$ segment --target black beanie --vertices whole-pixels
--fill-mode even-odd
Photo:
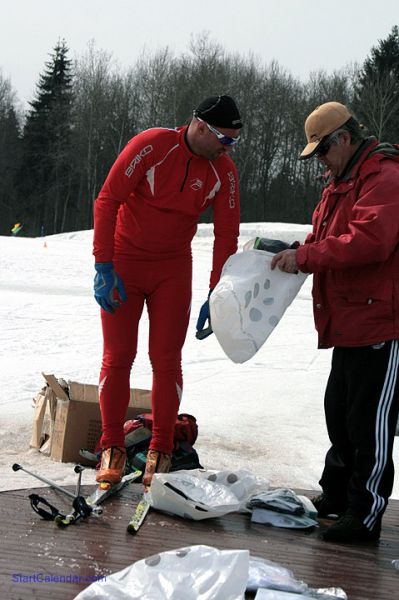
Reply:
[[[236,104],[232,97],[227,95],[220,95],[206,98],[194,111],[194,116],[199,118],[211,125],[217,127],[233,129],[240,129],[243,124]]]

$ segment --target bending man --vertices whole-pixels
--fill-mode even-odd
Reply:
[[[94,214],[95,298],[100,305],[104,346],[99,389],[103,431],[101,467],[97,474],[97,481],[118,482],[123,475],[126,453],[124,445],[123,426],[130,395],[130,372],[136,353],[139,320],[145,303],[149,314],[149,352],[153,373],[152,395],[153,429],[143,482],[145,486],[149,486],[154,472],[167,472],[170,468],[174,428],[182,393],[181,351],[185,339],[190,313],[192,268],[191,241],[196,232],[199,215],[211,205],[213,209],[215,234],[210,289],[216,285],[224,263],[230,255],[236,252],[239,229],[239,194],[236,168],[229,154],[238,140],[242,122],[235,101],[228,95],[209,97],[198,106],[189,125],[175,129],[155,128],[144,131],[132,138],[113,165],[95,203]]]

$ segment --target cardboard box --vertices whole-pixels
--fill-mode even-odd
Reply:
[[[69,382],[67,391],[60,385],[54,375],[43,375],[56,398],[55,418],[51,434],[51,447],[50,456],[53,460],[61,462],[84,462],[78,451],[83,448],[93,451],[101,435],[101,418],[98,395],[98,386],[94,385],[75,382]],[[126,415],[126,420],[135,418],[138,414],[151,411],[151,394],[150,390],[130,389],[130,400]]]
[[[30,447],[36,448],[46,455],[50,455],[51,449],[51,441],[54,427],[57,399],[51,387],[46,386],[39,392],[33,400],[34,414],[34,419]]]

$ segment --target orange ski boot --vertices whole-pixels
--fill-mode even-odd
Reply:
[[[143,477],[143,483],[145,490],[149,490],[154,473],[169,473],[171,466],[171,456],[156,450],[150,449],[147,454],[145,470]]]
[[[126,449],[118,446],[110,446],[112,447],[102,449],[101,460],[101,464],[96,476],[96,481],[100,483],[106,482],[110,484],[116,484],[120,482],[124,474],[126,459]]]

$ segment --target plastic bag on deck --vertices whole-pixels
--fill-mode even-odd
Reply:
[[[205,545],[197,545],[164,552],[141,560],[120,571],[92,584],[76,596],[75,600],[183,600],[243,600],[248,578],[249,554],[248,550],[221,550]]]
[[[270,525],[277,527],[295,529],[304,529],[312,527],[318,527],[318,521],[311,518],[306,515],[299,515],[279,513],[272,510],[259,508],[255,508],[252,513],[251,521],[255,523]]]
[[[287,568],[277,563],[255,556],[250,556],[249,563],[249,573],[247,587],[247,592],[258,591],[255,599],[266,600],[304,600],[308,599],[315,600],[348,600],[347,596],[342,588],[310,588],[305,582],[295,579],[294,574]]]
[[[278,512],[287,513],[298,515],[304,514],[305,510],[303,505],[299,498],[292,490],[288,489],[279,488],[259,494],[251,498],[249,503],[249,507],[254,508],[264,508]]]
[[[227,471],[210,471],[197,469],[188,471],[181,471],[164,474],[155,474],[152,481],[151,490],[151,502],[153,507],[159,510],[193,520],[201,520],[216,517],[220,517],[230,512],[247,511],[246,506],[247,502],[252,495],[268,489],[269,483],[265,480],[254,475],[249,471],[245,470]]]
[[[332,600],[336,599],[343,600],[348,600],[346,593],[340,588],[326,588],[314,589],[308,588],[308,590],[300,594],[270,589],[263,589],[259,588],[255,597],[255,600]]]
[[[291,592],[298,594],[304,593],[308,588],[307,584],[294,578],[294,574],[290,570],[279,564],[256,556],[250,556],[249,565],[249,573],[247,587],[247,591],[255,591],[259,588],[266,588],[276,590]]]
[[[255,600],[313,600],[312,596],[311,596],[306,593],[298,595],[299,594],[277,590],[269,589],[265,589],[259,588],[256,594]]]

